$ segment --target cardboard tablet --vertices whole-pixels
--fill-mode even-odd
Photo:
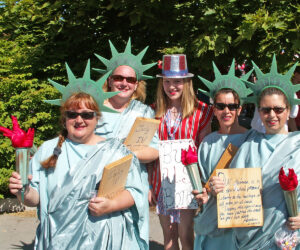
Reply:
[[[98,192],[97,196],[100,197],[105,197],[111,199],[112,199],[119,193],[124,190],[128,174],[129,169],[132,161],[133,156],[134,155],[130,154],[118,160],[111,163],[104,167],[103,173]]]
[[[262,191],[262,183],[261,168],[238,168],[234,169],[217,169],[217,176],[223,179],[225,186],[224,190],[217,195],[218,224],[218,228],[248,227],[263,226],[263,210],[261,193]]]
[[[239,148],[233,145],[234,144],[229,143],[229,144],[224,152],[221,157],[213,172],[209,178],[206,184],[205,185],[206,190],[209,192],[211,191],[210,188],[209,183],[210,179],[214,176],[216,176],[216,170],[219,169],[223,169],[228,168],[230,164],[238,149]]]
[[[127,137],[124,142],[125,145],[132,151],[140,150],[141,149],[146,146],[150,146],[149,145],[154,135],[158,128],[160,121],[155,119],[145,118],[141,117],[137,117]]]

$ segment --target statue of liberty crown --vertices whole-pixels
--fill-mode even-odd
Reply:
[[[100,111],[117,112],[107,107],[103,104],[105,99],[107,99],[119,93],[120,92],[103,92],[102,87],[109,75],[110,75],[111,71],[108,72],[104,75],[98,80],[96,82],[90,79],[90,60],[88,60],[83,77],[81,78],[76,78],[66,62],[66,66],[69,84],[67,86],[61,85],[50,79],[48,79],[51,84],[62,94],[62,98],[53,100],[44,100],[44,102],[54,105],[61,106],[72,94],[82,92],[86,93],[92,96],[98,104]]]
[[[118,53],[118,52],[110,40],[109,41],[110,46],[112,55],[112,59],[108,60],[99,55],[95,54],[96,57],[105,65],[107,69],[106,70],[102,69],[94,69],[93,67],[94,70],[101,73],[105,73],[109,71],[112,71],[118,67],[118,66],[125,65],[129,66],[135,70],[136,76],[139,81],[154,78],[151,76],[143,75],[144,71],[145,71],[157,64],[158,63],[152,63],[144,65],[143,65],[141,61],[145,54],[148,48],[148,46],[137,55],[136,56],[131,53],[131,39],[129,38],[124,52],[122,53]]]
[[[300,105],[300,99],[295,98],[295,93],[300,90],[300,84],[294,85],[292,84],[291,79],[294,71],[297,66],[298,62],[293,65],[288,72],[284,75],[277,72],[277,67],[276,57],[274,53],[271,68],[269,73],[263,74],[257,65],[252,61],[255,71],[257,77],[257,81],[255,84],[248,82],[245,83],[253,90],[253,96],[248,97],[245,99],[249,102],[257,104],[259,95],[264,89],[272,87],[276,88],[280,90],[284,93],[287,98],[290,105]]]
[[[214,62],[213,63],[214,72],[215,76],[215,81],[211,82],[199,76],[197,77],[208,87],[209,91],[209,92],[206,91],[201,89],[197,89],[212,99],[214,99],[215,95],[219,90],[224,89],[231,89],[235,91],[238,95],[240,99],[241,104],[243,104],[245,96],[246,97],[253,92],[251,91],[252,90],[247,88],[242,80],[247,80],[251,74],[252,70],[250,71],[245,75],[240,78],[236,77],[235,74],[235,60],[233,59],[231,66],[227,75],[222,75],[216,66]]]

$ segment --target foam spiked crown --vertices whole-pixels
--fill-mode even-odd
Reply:
[[[247,88],[242,80],[247,80],[251,74],[252,70],[250,71],[245,75],[240,78],[236,77],[235,74],[235,60],[233,59],[231,66],[229,70],[228,74],[224,75],[221,74],[214,62],[213,63],[214,72],[215,76],[215,81],[211,82],[199,76],[197,77],[208,87],[209,91],[209,92],[201,89],[197,89],[212,99],[214,99],[215,95],[219,90],[224,89],[231,89],[235,91],[238,95],[240,99],[241,104],[243,104],[245,96],[246,97],[253,92],[252,91],[252,90]]]
[[[284,93],[287,98],[290,105],[300,105],[300,99],[295,98],[295,93],[300,90],[300,84],[294,85],[292,84],[291,79],[294,71],[297,66],[298,62],[293,65],[288,72],[284,75],[277,72],[277,67],[276,57],[274,53],[271,68],[269,73],[263,74],[257,65],[252,61],[257,78],[257,82],[255,84],[248,82],[245,83],[251,88],[253,92],[253,96],[246,98],[248,102],[254,103],[258,105],[258,98],[260,94],[264,89],[272,87],[276,88],[280,90]]]
[[[61,106],[72,94],[82,92],[86,93],[90,95],[94,98],[98,105],[100,109],[100,111],[117,112],[107,107],[103,104],[105,99],[107,99],[119,93],[120,92],[103,92],[102,87],[109,75],[110,75],[111,71],[108,72],[104,75],[98,80],[94,81],[90,79],[90,61],[89,59],[86,66],[85,71],[82,78],[76,78],[73,73],[69,67],[67,63],[66,64],[67,73],[69,82],[67,86],[62,85],[50,79],[48,79],[51,84],[62,94],[62,98],[53,100],[44,100],[44,102],[54,105]]]
[[[109,71],[112,71],[118,67],[118,66],[125,65],[129,66],[135,70],[136,76],[138,80],[144,80],[153,78],[152,76],[144,75],[143,76],[144,71],[145,71],[157,64],[158,63],[152,63],[144,65],[143,65],[141,61],[145,54],[148,48],[148,46],[137,55],[133,55],[131,52],[131,39],[129,38],[125,49],[124,52],[120,53],[118,52],[110,40],[109,41],[112,56],[113,57],[109,60],[97,54],[94,55],[106,66],[106,69],[100,69],[92,68],[96,71],[104,74],[105,73]]]

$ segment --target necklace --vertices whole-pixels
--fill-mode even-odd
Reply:
[[[175,121],[172,127],[172,120],[174,120],[171,116],[172,111],[169,109],[166,114],[165,117],[167,127],[167,131],[169,139],[175,139],[175,134],[178,129],[180,124],[182,120],[181,113],[179,112],[177,112],[178,115],[176,116]]]
[[[169,110],[171,113],[171,120],[173,120],[173,121],[177,119],[178,115],[181,114],[181,110],[179,109],[177,109],[173,107],[174,108],[169,109]]]

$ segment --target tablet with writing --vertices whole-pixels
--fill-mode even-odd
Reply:
[[[98,192],[97,196],[100,197],[105,197],[111,199],[112,199],[119,193],[124,190],[130,166],[132,161],[133,156],[134,155],[130,154],[118,160],[111,163],[104,167],[103,173]]]
[[[219,169],[223,169],[228,168],[230,164],[238,149],[239,148],[233,145],[234,144],[229,143],[229,144],[222,155],[216,167],[205,185],[205,187],[209,193],[211,191],[210,188],[209,183],[210,179],[214,176],[216,176],[216,170]]]
[[[160,121],[158,120],[148,118],[138,117],[137,117],[127,137],[124,142],[125,145],[132,151],[140,150],[141,149],[146,146],[150,146],[149,145],[154,135],[158,128]]]
[[[167,140],[159,141],[159,159],[160,163],[161,183],[161,187],[163,199],[164,207],[166,209],[198,209],[198,204],[194,197],[192,193],[193,188],[185,166],[183,164],[181,160],[181,155],[182,149],[188,150],[189,146],[194,147],[194,143],[192,139],[183,139],[179,140]]]
[[[262,183],[261,168],[238,168],[236,169],[221,169],[217,170],[217,176],[224,180],[225,186],[224,190],[217,195],[218,226],[218,228],[248,227],[263,226],[263,210],[261,193],[262,191]]]

